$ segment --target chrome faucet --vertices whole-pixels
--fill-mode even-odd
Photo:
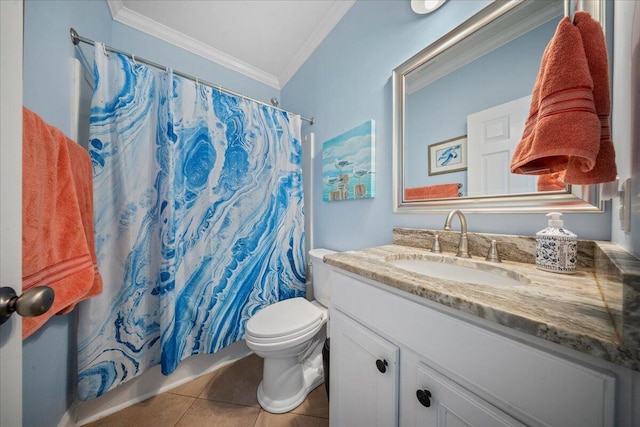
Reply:
[[[462,212],[457,209],[453,209],[455,210],[450,211],[445,221],[444,230],[449,231],[451,230],[451,222],[454,216],[458,215],[461,225],[461,233],[459,243],[458,251],[456,256],[464,258],[471,258],[468,252],[467,224],[466,218]]]

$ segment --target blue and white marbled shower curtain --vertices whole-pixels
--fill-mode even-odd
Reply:
[[[79,399],[92,399],[160,363],[164,375],[173,372],[180,361],[194,354],[215,352],[244,337],[246,321],[258,310],[277,301],[305,294],[304,229],[299,117],[203,86],[164,71],[155,70],[114,53],[104,55],[101,44],[95,44],[95,85],[90,122],[90,152],[94,169],[94,201],[96,241],[99,266],[104,282],[104,294],[81,304],[78,330],[79,362]]]

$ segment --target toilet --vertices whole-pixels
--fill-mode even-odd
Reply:
[[[314,249],[309,252],[312,267],[313,289],[315,301],[309,301],[304,298],[292,298],[278,302],[266,307],[255,314],[247,321],[245,339],[248,347],[256,354],[264,359],[263,378],[258,388],[257,399],[262,408],[272,413],[282,413],[290,411],[302,403],[310,392],[324,381],[322,349],[326,336],[326,327],[330,298],[329,267],[323,264],[324,255],[336,252],[325,249]]]

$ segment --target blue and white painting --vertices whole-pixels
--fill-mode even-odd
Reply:
[[[467,139],[465,135],[430,145],[428,148],[428,153],[429,175],[435,175],[467,170],[467,156],[466,151],[467,143]]]
[[[462,158],[462,146],[459,144],[453,146],[439,150],[436,150],[436,163],[438,167],[442,167],[454,165],[460,165]]]
[[[95,44],[95,83],[90,120],[90,150],[94,171],[94,205],[97,254],[104,283],[104,294],[81,304],[78,325],[78,395],[81,400],[93,399],[160,363],[163,374],[173,373],[180,361],[194,354],[215,352],[244,337],[246,321],[260,309],[277,301],[305,294],[304,229],[300,131],[299,117],[183,79],[163,70],[154,70],[116,53],[104,54],[100,43]]]
[[[375,120],[370,120],[338,136],[323,142],[323,167],[322,171],[323,187],[323,201],[332,201],[362,199],[375,197]]]

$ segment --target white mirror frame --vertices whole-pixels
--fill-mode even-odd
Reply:
[[[528,17],[529,9],[537,7],[535,0],[510,0],[508,1],[495,1],[479,12],[393,70],[392,78],[393,96],[393,183],[394,213],[444,213],[456,208],[469,212],[496,213],[533,213],[554,210],[566,212],[603,212],[604,206],[598,186],[569,186],[571,191],[565,191],[493,196],[467,197],[456,199],[438,199],[426,201],[404,201],[404,151],[403,147],[405,131],[405,77],[409,73],[500,18]],[[605,20],[605,0],[582,0],[581,10],[587,11],[604,26]],[[563,0],[558,0],[559,11],[563,6]]]

